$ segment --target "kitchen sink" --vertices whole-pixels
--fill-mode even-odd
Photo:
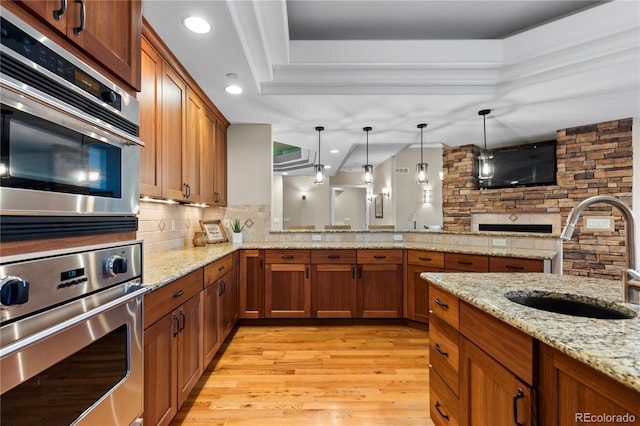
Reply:
[[[508,291],[503,295],[509,300],[522,305],[546,311],[575,316],[602,319],[630,319],[637,317],[637,312],[627,307],[600,299],[587,297],[573,294],[567,294],[541,291],[527,290]]]

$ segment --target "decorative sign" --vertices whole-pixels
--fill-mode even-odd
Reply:
[[[222,224],[220,220],[210,220],[208,221],[200,221],[200,223],[207,236],[207,243],[216,243],[227,242],[228,240]]]

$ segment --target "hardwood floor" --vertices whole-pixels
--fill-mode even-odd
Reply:
[[[358,325],[340,326],[248,326],[242,325],[215,358],[173,421],[172,425],[358,425],[434,425],[429,417],[428,392],[428,331],[401,326]]]

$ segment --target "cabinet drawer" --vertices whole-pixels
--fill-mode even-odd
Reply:
[[[527,259],[507,257],[489,257],[489,272],[544,272],[544,264],[543,260],[535,259]]]
[[[195,295],[203,289],[203,267],[195,271],[145,295],[144,300],[144,327],[146,328],[156,322],[166,314],[170,312]]]
[[[324,249],[320,250],[311,250],[311,264],[355,264],[357,259],[357,251],[349,249]]]
[[[460,333],[529,385],[534,385],[535,370],[533,357],[534,353],[534,339],[525,333],[465,302],[460,302]]]
[[[429,289],[429,313],[437,316],[456,330],[459,330],[459,301],[457,297],[430,284]]]
[[[384,249],[378,250],[359,249],[357,252],[357,264],[402,264],[402,250],[391,249],[385,250]]]
[[[459,332],[434,315],[430,320],[429,335],[429,360],[432,367],[446,383],[457,397],[459,394]]]
[[[265,261],[267,264],[288,263],[301,263],[306,264],[310,263],[311,256],[310,255],[310,250],[288,249],[281,250],[265,250]]]
[[[474,255],[454,253],[445,253],[445,270],[469,272],[488,272],[489,268],[488,256],[480,255]]]
[[[440,376],[434,370],[433,365],[430,369],[429,379],[430,395],[429,399],[430,403],[430,417],[436,426],[455,426],[459,425],[459,400],[447,386]]]
[[[436,268],[444,268],[444,253],[442,252],[423,251],[413,250],[409,250],[407,255],[408,263],[412,265],[426,266]]]
[[[220,278],[229,272],[233,270],[233,255],[228,255],[204,267],[204,288],[216,282]]]

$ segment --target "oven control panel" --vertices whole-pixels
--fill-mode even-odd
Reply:
[[[118,245],[103,245],[36,253],[7,257],[0,257],[0,324],[4,324],[51,307],[142,277],[142,241],[137,241]]]

